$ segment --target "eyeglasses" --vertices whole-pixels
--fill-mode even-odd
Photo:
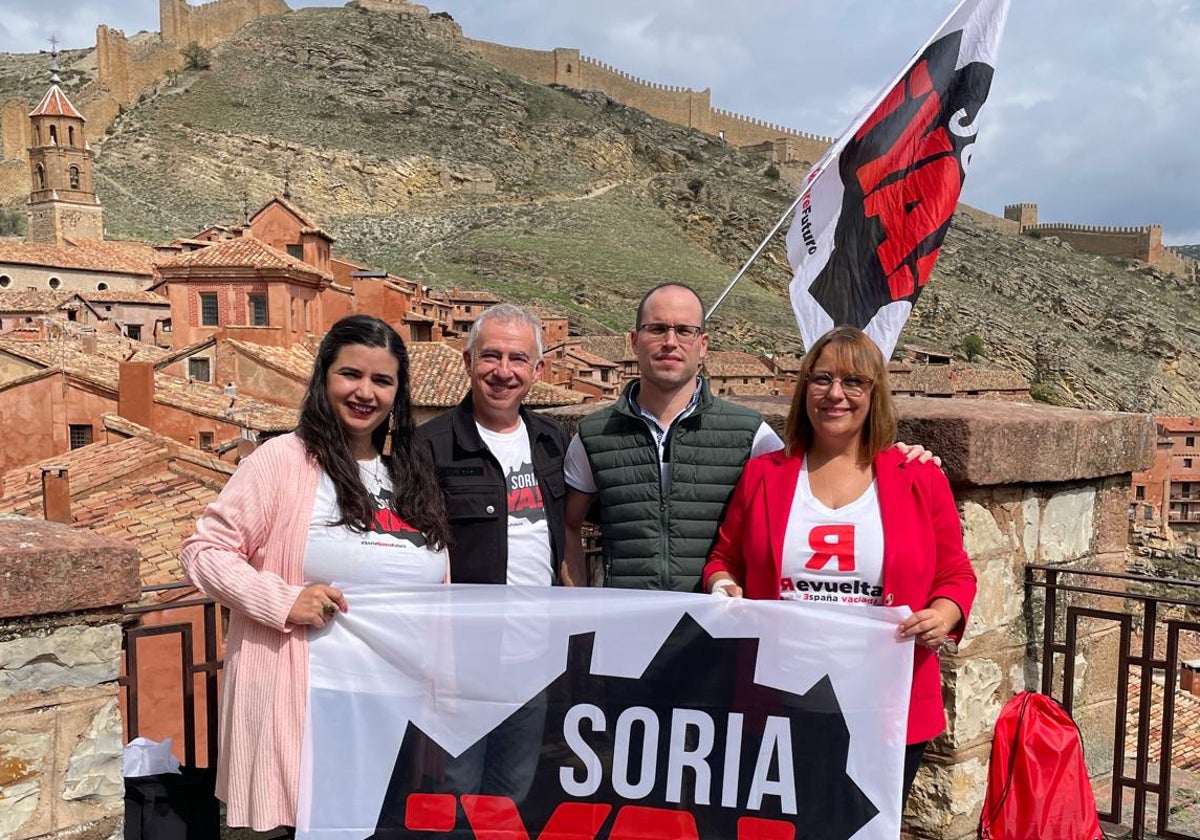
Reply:
[[[702,326],[683,324],[669,324],[657,322],[640,324],[637,330],[657,340],[663,340],[670,331],[674,330],[677,340],[681,343],[690,343],[696,340],[704,331]]]
[[[819,373],[808,376],[807,381],[809,387],[815,395],[822,396],[830,391],[835,382],[840,383],[843,393],[849,397],[861,397],[873,383],[872,379],[858,375],[851,375],[844,377],[834,377],[826,373]]]

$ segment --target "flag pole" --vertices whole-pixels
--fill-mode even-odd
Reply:
[[[842,133],[812,168],[796,198],[728,284],[709,309],[705,316],[707,322],[769,243],[810,190],[813,182],[812,172],[823,170],[827,161],[841,152],[850,139],[884,99],[907,74],[919,56],[923,54],[950,22],[970,0],[960,0],[942,23],[905,64],[902,69],[857,116],[849,129]]]

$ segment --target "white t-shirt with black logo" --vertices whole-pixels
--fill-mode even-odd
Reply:
[[[332,525],[341,518],[333,482],[323,471],[320,476],[309,526],[304,563],[305,584],[322,583],[337,586],[360,584],[398,588],[411,584],[440,583],[445,580],[447,571],[447,551],[431,551],[424,535],[406,523],[389,508],[393,485],[379,456],[371,460],[358,462],[360,476],[377,509],[370,530],[359,533],[346,526]]]
[[[506,583],[510,585],[549,586],[554,581],[549,529],[542,495],[532,463],[530,443],[525,424],[522,419],[517,429],[506,433],[495,432],[476,423],[481,438],[498,461],[504,473],[507,498],[507,516],[508,554]]]
[[[801,470],[784,538],[781,583],[782,599],[816,603],[833,603],[865,606],[882,604],[883,530],[876,482],[872,482],[859,498],[837,509],[828,508],[812,495],[806,459]]]

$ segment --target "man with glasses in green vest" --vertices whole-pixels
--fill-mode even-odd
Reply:
[[[591,585],[579,533],[591,507],[598,501],[605,586],[699,592],[701,572],[726,506],[747,459],[783,448],[782,441],[757,412],[714,396],[699,371],[708,349],[703,302],[696,291],[683,283],[666,283],[653,288],[641,298],[630,340],[639,365],[639,378],[629,383],[615,403],[582,419],[566,453],[565,550],[561,576],[565,585]],[[897,444],[912,460],[933,458],[923,447]]]

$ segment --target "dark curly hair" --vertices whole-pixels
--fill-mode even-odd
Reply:
[[[344,429],[327,399],[326,381],[329,370],[341,349],[349,344],[387,349],[398,362],[397,388],[390,415],[393,425],[391,455],[381,457],[393,484],[392,511],[424,535],[432,549],[450,546],[451,537],[443,498],[428,449],[416,444],[409,387],[409,363],[405,345],[396,331],[382,320],[367,315],[351,315],[338,320],[321,341],[301,410],[297,433],[308,453],[333,482],[342,519],[336,523],[363,532],[370,528],[376,511],[370,496],[362,481]],[[375,429],[372,436],[372,443],[382,454],[389,424],[385,422]]]

